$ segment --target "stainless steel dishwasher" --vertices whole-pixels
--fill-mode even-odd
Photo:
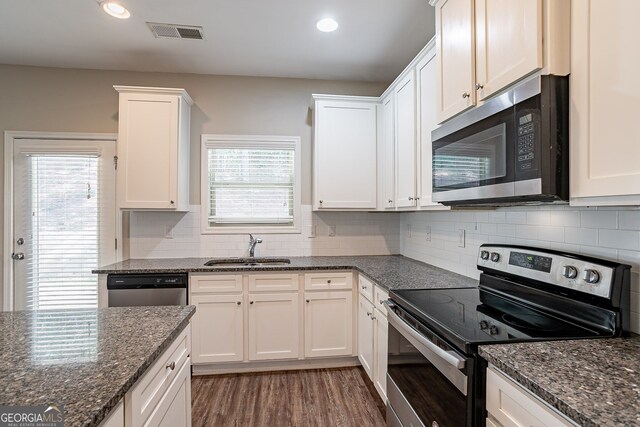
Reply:
[[[188,301],[187,292],[188,274],[111,274],[107,276],[108,303],[108,307],[141,306],[182,305],[186,305]]]

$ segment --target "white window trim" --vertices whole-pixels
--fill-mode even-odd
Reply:
[[[299,136],[242,135],[203,134],[201,140],[201,234],[243,234],[252,233],[275,234],[301,234],[301,140]],[[256,142],[265,147],[294,149],[294,169],[295,175],[293,201],[293,224],[288,226],[278,225],[245,225],[218,227],[210,226],[208,222],[209,200],[208,175],[208,148],[227,147],[229,142],[233,142],[234,146],[239,148],[248,147],[255,147]]]

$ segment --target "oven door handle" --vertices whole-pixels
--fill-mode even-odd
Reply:
[[[384,303],[387,308],[389,319],[394,326],[407,333],[427,349],[446,362],[459,370],[464,368],[466,364],[466,360],[454,352],[445,350],[441,348],[431,341],[427,339],[412,327],[404,321],[401,317],[397,315],[393,309],[395,305],[384,300]]]

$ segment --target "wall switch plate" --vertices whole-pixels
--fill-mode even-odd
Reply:
[[[425,233],[425,240],[427,241],[431,241],[431,228],[430,226],[426,226]]]
[[[411,238],[412,236],[412,228],[411,224],[406,224],[406,236],[407,238]]]
[[[336,227],[335,225],[332,225],[328,226],[328,236],[330,237],[334,237],[336,234]]]
[[[464,248],[465,246],[465,230],[463,229],[458,229],[458,247]]]

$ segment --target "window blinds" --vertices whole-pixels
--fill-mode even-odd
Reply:
[[[294,220],[295,152],[293,148],[221,148],[208,148],[209,213],[208,217],[209,225],[240,224],[271,224],[292,225]]]
[[[101,208],[99,181],[100,158],[94,155],[29,155],[27,159],[26,178],[23,211],[29,214],[23,221],[26,229],[25,266],[26,308],[37,310],[48,309],[97,308],[97,276],[90,271],[98,267],[99,259],[101,220],[100,216]]]

